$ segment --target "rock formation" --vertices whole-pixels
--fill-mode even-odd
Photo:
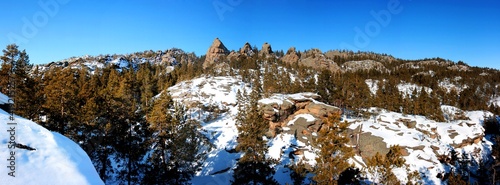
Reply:
[[[378,71],[385,72],[389,70],[380,62],[372,60],[363,60],[361,61],[351,61],[344,63],[342,67],[343,67],[344,71],[351,71],[353,72],[361,70],[370,70],[374,69]]]
[[[259,102],[263,113],[263,118],[269,122],[270,128],[269,136],[274,136],[279,133],[283,132],[293,134],[297,136],[297,138],[305,143],[309,142],[312,142],[312,136],[318,131],[322,124],[322,120],[332,113],[338,112],[342,111],[339,108],[315,101],[321,97],[316,94],[312,93],[297,93],[299,94],[285,95],[276,95],[269,98],[274,100],[269,102],[264,101]],[[304,115],[312,115],[307,119],[301,116]],[[282,129],[287,126],[286,130]]]
[[[258,53],[261,55],[267,55],[265,56],[272,54],[273,52],[270,44],[266,42],[262,45],[262,48],[260,52]]]
[[[240,49],[240,54],[244,55],[249,56],[253,55],[254,53],[251,46],[247,41],[244,46]]]
[[[209,48],[206,54],[206,57],[203,66],[203,68],[206,68],[211,65],[215,62],[222,56],[224,57],[228,55],[229,53],[229,51],[224,45],[217,37],[213,42],[211,46]]]
[[[290,47],[292,48],[289,48],[285,55],[285,56],[282,57],[282,60],[283,62],[293,64],[298,62],[300,58],[297,52],[296,53],[296,48],[294,47]]]
[[[341,70],[337,63],[336,63],[332,60],[327,58],[319,49],[312,49],[306,52],[307,53],[302,54],[300,59],[299,64],[302,65],[320,70],[325,69],[327,69],[333,72],[337,72],[341,71]]]

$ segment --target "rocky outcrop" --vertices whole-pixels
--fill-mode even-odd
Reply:
[[[254,51],[253,51],[251,46],[247,41],[242,48],[241,47],[239,51],[231,51],[229,55],[226,57],[230,60],[234,60],[240,57],[241,56],[249,57],[254,55]]]
[[[370,70],[374,69],[378,71],[384,72],[388,71],[386,67],[380,62],[372,60],[363,60],[361,61],[350,61],[343,64],[342,68],[346,71],[354,72],[357,71]]]
[[[244,46],[241,48],[239,53],[242,55],[250,56],[254,54],[254,53],[251,46],[247,41]]]
[[[460,65],[456,64],[458,65],[453,65],[448,67],[447,69],[449,70],[456,71],[470,71],[469,67],[464,65]]]
[[[273,52],[271,46],[269,43],[265,42],[262,46],[262,48],[259,52],[260,55],[266,55],[264,56],[271,55]]]
[[[289,48],[285,55],[282,57],[282,61],[286,63],[293,64],[298,62],[300,58],[297,52],[296,53],[296,48],[294,47],[290,47],[292,48]]]
[[[300,140],[306,143],[310,142],[314,134],[319,131],[323,122],[321,121],[330,114],[341,111],[339,108],[316,101],[320,96],[313,93],[297,93],[299,94],[283,95],[278,94],[264,100],[258,101],[263,112],[263,118],[269,121],[269,134],[271,137],[283,132],[295,135]]]
[[[203,68],[206,68],[211,65],[218,61],[220,57],[224,57],[227,56],[230,52],[218,38],[216,38],[213,42],[212,44],[207,51],[205,60],[203,64]]]
[[[307,53],[302,54],[300,59],[299,64],[305,66],[320,70],[327,69],[333,72],[337,72],[341,71],[341,70],[337,63],[336,63],[332,60],[327,58],[319,49],[312,49],[306,52]]]

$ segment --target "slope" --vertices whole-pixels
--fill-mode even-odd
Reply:
[[[0,110],[0,128],[1,132],[0,137],[1,147],[0,154],[1,158],[0,179],[0,184],[93,184],[91,185],[103,184],[95,169],[86,153],[75,143],[66,137],[58,133],[52,132],[44,128],[29,120],[19,117],[15,117],[16,125],[10,125],[6,124],[11,122],[9,119],[9,114],[3,110]],[[10,149],[14,143],[10,141],[16,141],[18,147],[14,149]]]

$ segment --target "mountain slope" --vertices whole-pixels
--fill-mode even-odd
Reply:
[[[481,161],[489,160],[492,143],[485,138],[482,122],[485,116],[493,115],[486,111],[462,111],[452,106],[442,106],[443,112],[450,115],[464,114],[469,120],[455,120],[448,122],[437,122],[421,116],[405,115],[377,108],[371,108],[364,111],[371,113],[371,118],[343,118],[350,123],[351,141],[349,145],[355,148],[356,154],[349,162],[363,171],[366,183],[377,182],[377,178],[372,174],[366,171],[366,160],[371,157],[377,152],[386,153],[391,145],[398,145],[403,148],[403,155],[409,168],[397,168],[395,173],[401,182],[407,182],[407,170],[418,171],[425,184],[440,184],[445,181],[438,177],[448,173],[451,169],[460,168],[458,164],[442,162],[446,158],[456,157],[460,160],[465,159],[469,160],[469,173],[475,173]],[[188,106],[191,117],[202,122],[202,129],[215,147],[208,155],[202,170],[198,172],[191,182],[195,184],[213,183],[218,184],[228,184],[232,179],[232,175],[238,159],[243,155],[233,150],[237,143],[238,132],[234,121],[238,111],[236,99],[238,91],[249,93],[251,89],[249,84],[243,83],[239,77],[220,77],[202,77],[180,83],[168,89],[174,99]],[[268,150],[267,157],[278,161],[274,167],[276,171],[274,177],[280,184],[293,183],[290,177],[291,170],[288,166],[302,162],[313,168],[316,162],[317,149],[314,144],[318,128],[321,124],[323,116],[329,111],[339,110],[314,99],[320,97],[313,93],[298,93],[296,94],[277,94],[258,101],[270,125],[270,134],[266,136],[268,143]],[[282,116],[276,119],[275,115]]]
[[[8,113],[0,109],[0,131],[1,129],[0,140],[2,149],[0,151],[1,160],[0,177],[0,184],[87,184],[92,185],[103,184],[95,169],[86,153],[75,143],[66,137],[58,133],[52,132],[44,128],[33,122],[20,117],[15,117],[15,121],[18,125],[6,125],[11,122]],[[13,143],[8,143],[14,138],[18,145],[19,144],[17,148],[12,150],[8,147]],[[15,158],[15,164],[8,160]],[[8,130],[13,130],[16,132],[8,132]],[[27,146],[24,150],[22,145]],[[10,173],[16,177],[9,176]],[[11,152],[16,152],[12,156]],[[10,167],[12,163],[14,167]]]

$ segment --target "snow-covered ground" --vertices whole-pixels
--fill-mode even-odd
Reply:
[[[424,88],[424,89],[428,94],[432,93],[433,90],[432,89],[427,87],[423,87],[420,86],[416,84],[406,83],[401,83],[397,85],[397,87],[400,92],[403,96],[407,96],[411,94],[416,90],[417,93],[421,93],[419,92]],[[417,96],[419,95],[415,95],[413,96]]]
[[[497,106],[500,106],[500,97],[495,97],[497,98],[493,98],[490,102],[490,104],[493,104]]]
[[[192,105],[215,106],[221,108],[226,108],[227,112],[223,113],[213,120],[205,121],[208,113],[201,111],[198,107],[194,106],[189,107],[193,118],[198,118],[202,123],[202,129],[215,147],[212,151],[209,152],[207,158],[202,166],[204,168],[194,176],[191,182],[194,184],[229,184],[232,177],[232,171],[241,155],[241,154],[230,151],[236,147],[237,143],[238,132],[235,123],[235,117],[237,113],[236,98],[238,91],[242,92],[245,87],[247,92],[250,92],[250,87],[248,86],[239,79],[230,77],[202,77],[193,80],[182,82],[170,88],[169,91],[174,101],[183,102],[184,105]]]
[[[70,185],[68,184],[82,185],[86,184],[93,185],[103,184],[103,183],[88,156],[77,144],[64,136],[46,129],[33,122],[20,117],[15,116],[15,122],[18,125],[9,125],[12,121],[9,120],[9,114],[1,109],[0,111],[0,184],[6,185],[9,184],[59,184]],[[10,150],[11,140],[15,140],[17,143],[31,147],[37,150],[30,150],[18,148]],[[11,174],[16,176],[14,177],[9,175],[12,171],[16,171]],[[15,159],[14,163],[9,159]],[[0,97],[4,97],[3,93]],[[12,165],[14,167],[7,167]]]
[[[371,95],[376,95],[377,92],[379,87],[378,86],[379,80],[367,79],[366,78],[365,82],[369,88],[371,93],[373,94]]]
[[[9,97],[2,93],[0,93],[0,104],[8,104],[9,102]]]
[[[445,88],[448,93],[453,89],[458,93],[462,92],[463,90],[467,88],[467,86],[465,85],[460,85],[460,80],[463,78],[458,76],[454,78],[453,79],[445,78],[439,81],[439,87]]]
[[[458,120],[447,122],[436,122],[421,116],[405,115],[376,108],[372,108],[367,111],[378,112],[376,118],[366,119],[345,119],[351,123],[350,128],[382,138],[388,149],[391,145],[399,145],[405,148],[406,152],[405,158],[410,170],[419,171],[425,182],[433,184],[442,184],[436,174],[449,172],[449,166],[441,164],[437,155],[449,155],[452,149],[460,153],[466,152],[476,161],[488,157],[492,143],[482,137],[484,131],[482,125],[483,117],[492,114],[484,111],[476,111],[466,112],[450,106],[442,106],[443,112],[454,114],[461,111],[471,120]],[[191,116],[202,121],[203,130],[216,148],[210,151],[201,171],[197,173],[191,182],[195,184],[229,184],[232,179],[233,170],[241,154],[231,151],[237,144],[237,138],[238,134],[234,119],[237,111],[236,93],[245,89],[249,93],[251,89],[249,85],[242,82],[239,78],[227,77],[202,77],[180,83],[170,88],[170,92],[175,101],[181,101],[187,105],[198,105],[223,107],[227,110],[219,115],[216,119],[203,122],[209,113],[202,111],[195,106],[190,107]],[[280,184],[292,183],[290,176],[291,170],[286,166],[301,161],[313,166],[316,162],[316,149],[309,143],[300,142],[293,134],[283,132],[268,140],[268,157],[277,160],[275,178]],[[310,98],[316,94],[299,93],[297,94],[276,94],[268,98],[260,100],[260,104],[271,104],[275,103],[279,105],[291,99],[307,99],[318,103],[322,103]],[[302,118],[309,122],[317,118],[307,114],[299,114],[283,126],[284,131],[293,124],[297,119]],[[365,165],[361,156],[357,155],[349,161],[362,170]],[[423,88],[412,84],[401,84],[399,89],[409,94],[416,88]],[[399,179],[405,182],[407,177],[406,169],[395,169],[395,173]],[[404,122],[415,122],[414,126],[409,127]],[[302,153],[290,155],[299,148]]]
[[[363,120],[347,120],[354,123],[349,126],[353,130],[361,127],[363,133],[368,132],[377,137],[381,137],[388,148],[392,145],[398,145],[404,147],[407,151],[408,155],[404,157],[411,170],[419,171],[422,174],[426,174],[424,180],[433,184],[441,184],[441,180],[436,177],[439,173],[445,173],[449,171],[438,159],[438,155],[449,155],[452,149],[460,153],[465,152],[472,155],[477,162],[488,155],[487,151],[490,151],[492,143],[482,138],[484,131],[482,124],[483,116],[492,114],[484,111],[478,111],[466,112],[466,115],[472,120],[458,120],[447,123],[437,122],[429,120],[422,116],[404,115],[393,112],[389,112],[382,110],[375,119]],[[416,123],[415,128],[408,128],[401,120]],[[404,182],[406,179],[406,173],[397,173],[398,178]],[[475,138],[481,138],[477,143],[462,144],[469,140]],[[479,154],[473,151],[481,151]],[[371,109],[376,110],[376,108]]]

